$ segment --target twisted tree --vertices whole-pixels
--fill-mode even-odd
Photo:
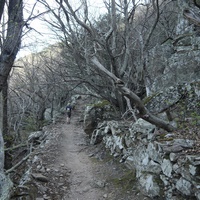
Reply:
[[[164,33],[166,30],[159,31],[160,19],[164,20],[165,16],[162,14],[172,1],[165,1],[153,0],[146,4],[141,4],[135,1],[119,1],[115,0],[105,1],[105,7],[107,11],[101,16],[99,21],[92,17],[88,1],[84,1],[76,6],[66,0],[61,1],[56,0],[59,9],[52,9],[47,0],[39,0],[52,14],[54,20],[46,21],[52,26],[52,30],[60,35],[65,51],[63,53],[69,68],[73,69],[76,73],[70,73],[74,77],[79,77],[79,81],[84,80],[84,85],[89,93],[100,95],[103,98],[108,100],[113,104],[118,107],[122,114],[126,111],[127,106],[125,96],[131,100],[132,106],[137,108],[141,117],[150,122],[169,131],[173,130],[172,126],[162,120],[157,118],[149,113],[142,103],[141,99],[147,95],[150,82],[146,62],[147,52],[158,43],[157,34],[164,34],[165,38],[170,37]]]
[[[22,30],[24,25],[23,16],[23,0],[8,0],[7,22],[3,21],[1,29],[2,29],[1,41],[0,46],[1,50],[0,55],[0,173],[3,174],[4,166],[4,142],[3,137],[5,129],[6,124],[4,124],[6,117],[6,103],[7,99],[6,95],[7,85],[7,80],[10,72],[13,66],[14,61],[19,50],[21,41],[22,34]],[[7,188],[7,184],[6,179],[1,179],[0,187],[0,191],[4,191],[0,194],[0,199],[5,199],[8,194],[4,192]],[[5,20],[3,16],[6,12],[5,12],[7,4],[5,0],[2,0],[0,7],[0,21]]]

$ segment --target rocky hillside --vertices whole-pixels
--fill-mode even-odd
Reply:
[[[200,97],[200,91],[199,82],[195,82],[190,84],[184,84],[167,88],[163,91],[154,94],[144,101],[151,112],[156,113],[162,118],[168,121],[176,127],[176,131],[169,133],[156,127],[140,118],[135,121],[129,119],[119,120],[111,120],[105,116],[111,116],[108,113],[112,112],[112,108],[107,105],[99,103],[91,105],[86,111],[85,120],[85,127],[86,133],[90,135],[91,139],[91,144],[96,144],[103,143],[113,156],[119,159],[121,163],[125,163],[127,167],[134,172],[134,178],[136,178],[139,184],[139,190],[149,197],[152,198],[172,200],[186,199],[200,199],[200,149],[200,133],[199,129],[200,123],[199,103]],[[95,124],[92,119],[97,119],[95,112],[99,116],[100,112],[102,117],[97,126],[90,128]]]

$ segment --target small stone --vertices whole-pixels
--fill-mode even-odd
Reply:
[[[63,183],[58,183],[58,186],[59,188],[63,186],[65,184]]]
[[[43,167],[40,165],[39,165],[35,168],[40,169]]]
[[[52,170],[48,168],[47,167],[46,172],[50,172]]]
[[[105,194],[104,193],[103,198],[107,198],[108,196],[109,195]]]
[[[165,138],[171,138],[175,137],[175,134],[167,134],[166,133]]]
[[[105,182],[103,181],[98,180],[96,181],[95,182],[96,186],[100,188],[104,188],[105,186]]]
[[[181,192],[186,195],[190,195],[192,191],[192,186],[190,182],[181,177],[177,182],[176,184],[176,188]]]
[[[50,200],[52,198],[50,197],[45,194],[44,196],[43,194],[43,198],[46,200]]]
[[[39,171],[43,173],[45,173],[46,172],[45,167],[41,167],[41,169]]]
[[[47,177],[39,173],[33,173],[32,175],[34,179],[44,182],[48,182],[49,181]]]
[[[59,170],[58,169],[54,169],[55,172],[59,172]]]
[[[194,158],[196,161],[200,161],[200,157],[196,157]]]
[[[175,153],[170,153],[169,158],[170,156],[170,161],[174,162],[177,161],[177,160],[179,156],[179,154]]]

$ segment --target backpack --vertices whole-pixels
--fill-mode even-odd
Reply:
[[[71,109],[68,105],[66,108],[67,112],[71,112]]]

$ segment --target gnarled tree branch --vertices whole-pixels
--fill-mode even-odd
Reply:
[[[112,73],[105,68],[98,60],[96,57],[92,57],[91,60],[92,62],[95,66],[97,68],[103,72],[108,76],[115,82],[116,86],[116,87],[122,94],[123,95],[127,97],[134,103],[136,107],[139,112],[140,117],[145,120],[157,126],[158,127],[170,132],[174,130],[175,128],[168,122],[166,122],[150,113],[146,107],[144,105],[141,99],[134,93],[128,88],[125,85],[122,80],[121,80]]]

